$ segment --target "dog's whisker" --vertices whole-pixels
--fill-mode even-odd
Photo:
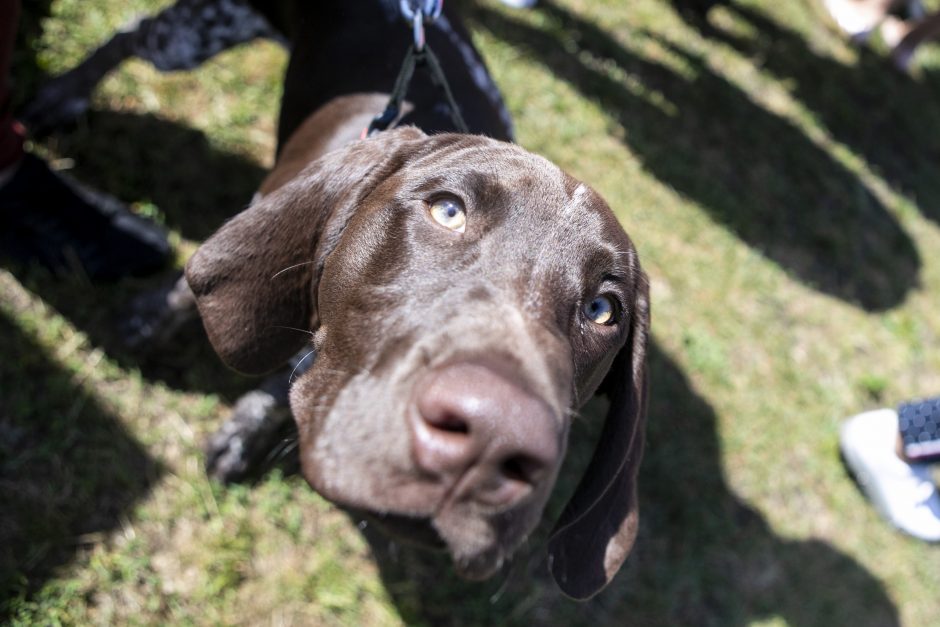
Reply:
[[[316,352],[315,348],[306,353],[298,362],[293,369],[288,379],[288,384],[292,383],[294,379],[294,375],[300,367],[301,365],[308,357]]]
[[[496,604],[502,597],[509,587],[515,568],[515,562],[511,561],[506,565],[509,567],[504,569],[504,577],[499,587],[489,598],[489,602],[492,604]]]
[[[271,280],[286,272],[310,264],[315,263],[315,260],[311,260],[289,266],[280,270],[273,275],[272,274]]]
[[[572,423],[576,422],[581,423],[585,423],[589,422],[586,418],[583,413],[578,410],[574,408],[566,410],[566,414]]]
[[[293,438],[284,438],[271,452],[268,457],[268,462],[276,462],[284,459],[299,447],[299,440],[295,437]]]
[[[279,325],[271,325],[267,328],[276,328],[295,331],[307,334],[314,338],[315,333],[309,330],[294,327]]]

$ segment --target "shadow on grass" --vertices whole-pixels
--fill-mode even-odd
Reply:
[[[18,603],[37,590],[56,568],[68,562],[78,552],[102,540],[102,534],[115,529],[134,503],[145,495],[163,471],[115,417],[83,387],[81,374],[70,373],[54,362],[6,316],[0,312],[0,335],[4,342],[3,358],[0,362],[0,524],[0,618],[15,613]]]
[[[243,157],[213,148],[201,131],[151,115],[92,110],[74,130],[55,136],[58,153],[73,159],[76,166],[69,172],[76,180],[128,202],[144,199],[158,206],[167,225],[176,229],[185,237],[201,241],[246,206],[266,172],[264,168]],[[169,344],[145,351],[132,351],[125,347],[120,323],[128,316],[131,300],[174,279],[176,274],[142,280],[129,279],[115,285],[90,286],[78,279],[61,280],[38,268],[10,267],[23,286],[36,293],[90,337],[93,343],[104,348],[124,367],[139,369],[144,377],[180,389],[218,393],[229,402],[251,387],[253,380],[237,375],[224,367],[210,346],[198,319],[185,327]]]
[[[188,239],[202,241],[214,232],[223,222],[246,207],[266,174],[266,169],[247,158],[214,148],[202,132],[181,124],[152,115],[99,110],[90,112],[80,125],[70,133],[58,135],[56,144],[59,152],[75,160],[74,176],[83,182],[126,201],[146,199],[155,204],[165,217],[166,223]]]
[[[874,171],[891,185],[912,199],[926,218],[940,223],[940,181],[936,166],[940,153],[940,109],[933,105],[940,95],[940,86],[935,77],[928,73],[917,81],[893,69],[890,60],[866,47],[859,49],[859,61],[852,66],[814,53],[799,33],[748,7],[731,5],[727,8],[749,27],[735,33],[707,22],[691,21],[704,35],[731,47],[788,85],[789,89],[814,113],[835,139],[865,159]]]
[[[550,580],[544,557],[546,528],[540,530],[500,581],[468,583],[456,578],[446,556],[426,554],[396,545],[374,531],[365,530],[385,583],[405,622],[410,625],[709,625],[742,625],[779,616],[789,625],[899,625],[897,611],[881,583],[859,564],[823,541],[791,541],[778,537],[759,513],[731,493],[724,476],[714,410],[695,392],[681,370],[654,345],[650,364],[652,388],[647,447],[640,477],[641,532],[630,559],[609,588],[584,605],[563,598]],[[587,463],[603,417],[602,403],[590,405],[585,420],[573,430],[568,460],[549,510],[557,514]]]
[[[686,69],[682,73],[627,50],[604,30],[547,0],[538,4],[546,19],[541,27],[484,7],[475,7],[470,16],[482,27],[545,66],[604,108],[625,130],[625,142],[654,176],[703,207],[715,219],[757,250],[812,287],[870,310],[884,310],[899,304],[918,281],[921,262],[912,240],[856,176],[810,141],[799,128],[755,103],[750,96],[711,69],[702,59],[651,34],[642,35],[660,45]],[[621,73],[642,87],[628,87],[627,81],[613,78]]]
[[[88,337],[92,344],[101,348],[124,369],[137,371],[147,380],[161,383],[173,389],[216,394],[226,402],[232,402],[246,391],[256,386],[260,380],[239,375],[224,366],[212,348],[198,319],[188,323],[167,343],[159,346],[131,350],[123,341],[122,325],[130,310],[129,305],[133,299],[155,288],[156,283],[167,281],[166,277],[150,279],[127,279],[115,285],[93,285],[77,277],[57,277],[39,267],[14,265],[6,268],[24,288],[37,295]]]
[[[564,599],[549,580],[544,559],[546,529],[541,529],[503,579],[474,585],[454,578],[448,559],[400,547],[367,528],[366,532],[388,591],[407,624],[469,624],[610,625],[687,624],[742,625],[752,620],[780,615],[793,624],[897,624],[896,611],[881,585],[860,565],[823,542],[791,542],[776,536],[761,516],[730,492],[723,475],[713,410],[691,388],[681,371],[661,352],[654,349],[652,363],[653,393],[647,456],[641,480],[643,511],[641,537],[627,566],[608,591],[583,606]],[[135,172],[140,168],[166,167],[161,160],[190,144],[201,150],[190,129],[179,129],[167,121],[100,112],[90,117],[86,136],[67,136],[65,154],[76,155],[78,177],[118,195],[133,198],[143,189],[153,189],[154,201],[166,209],[168,223],[188,219],[184,209],[213,211],[225,204],[217,195],[231,192],[208,189],[187,193],[207,181],[224,184],[226,167],[202,175],[210,155],[194,155],[191,164],[180,158],[169,159],[175,171]],[[231,388],[233,397],[240,384],[232,383],[204,341],[183,343],[171,364],[144,364],[144,375],[172,380],[177,385],[206,389]],[[102,309],[100,296],[81,287],[37,279],[26,283],[98,339],[112,333],[110,312]],[[556,516],[590,455],[592,434],[585,423],[579,423],[565,477],[550,508]],[[97,155],[88,142],[131,144],[118,157]],[[129,284],[107,290],[105,300],[120,303],[135,290]],[[207,222],[210,229],[239,208],[235,204]],[[604,409],[597,404],[587,413],[596,427]],[[168,151],[149,162],[151,151]],[[843,185],[850,175],[837,170]],[[640,102],[631,104],[649,117]],[[146,142],[126,141],[144,135]]]

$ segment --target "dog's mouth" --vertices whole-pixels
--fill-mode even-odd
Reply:
[[[481,580],[490,577],[502,566],[505,556],[499,542],[475,547],[474,551],[467,553],[466,538],[460,538],[467,529],[454,528],[453,522],[444,518],[417,517],[391,513],[382,513],[359,509],[352,509],[348,511],[356,518],[363,520],[385,534],[403,543],[423,550],[444,551],[450,554],[457,574],[464,578],[472,580]]]
[[[389,513],[380,513],[357,509],[350,512],[355,516],[363,518],[386,534],[408,544],[427,549],[442,550],[447,549],[447,544],[435,529],[429,518],[423,517],[413,517],[405,515]]]
[[[406,545],[448,552],[457,573],[466,579],[484,579],[494,575],[535,526],[552,485],[563,450],[558,417],[550,404],[517,380],[503,363],[464,358],[390,380],[371,373],[346,382],[334,399],[314,406],[298,392],[310,377],[296,384],[291,394],[300,431],[303,474],[313,489],[335,504],[366,520],[369,525]],[[384,417],[372,418],[378,406]]]

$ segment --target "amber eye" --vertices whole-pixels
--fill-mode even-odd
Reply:
[[[441,198],[433,202],[430,207],[430,215],[436,222],[449,229],[461,233],[465,232],[466,222],[466,213],[461,202],[453,198]]]
[[[595,298],[590,302],[585,304],[583,308],[583,312],[588,319],[597,324],[602,325],[611,324],[614,320],[614,305],[613,301],[610,297],[601,295]]]

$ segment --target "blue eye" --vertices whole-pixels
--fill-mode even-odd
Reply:
[[[430,215],[436,222],[453,231],[464,233],[466,225],[466,213],[462,205],[458,200],[451,198],[443,198],[434,201],[430,208]]]
[[[610,297],[601,295],[595,298],[591,301],[583,306],[583,312],[586,317],[593,322],[600,325],[604,325],[611,324],[614,320],[614,305],[613,301]]]

